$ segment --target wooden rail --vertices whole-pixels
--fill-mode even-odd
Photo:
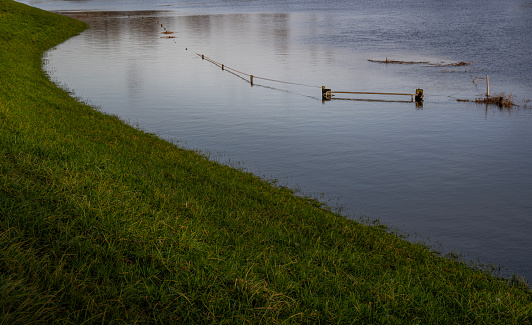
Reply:
[[[331,91],[331,89],[326,89],[323,85],[322,88],[322,98],[325,100],[331,100],[334,93],[341,94],[357,94],[380,95],[391,95],[400,96],[404,95],[407,96],[411,96],[411,100],[414,101],[419,102],[423,101],[423,89],[416,89],[416,93],[415,94],[407,93],[396,93],[374,92],[361,92],[339,91]]]

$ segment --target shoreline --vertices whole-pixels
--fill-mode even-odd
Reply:
[[[314,201],[294,196],[290,190],[276,188],[257,177],[210,161],[199,155],[127,125],[118,118],[101,113],[71,97],[52,83],[41,69],[41,58],[44,51],[82,31],[87,26],[69,18],[8,1],[0,0],[0,30],[4,33],[1,70],[6,86],[0,90],[0,178],[0,219],[1,319],[7,322],[122,322],[249,323],[342,322],[369,323],[506,323],[525,324],[532,322],[532,292],[516,277],[509,280],[499,279],[455,261],[437,256],[425,247],[407,242],[377,226],[365,226],[324,209]]]

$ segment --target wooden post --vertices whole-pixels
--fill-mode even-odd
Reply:
[[[423,101],[423,97],[424,97],[423,93],[423,89],[416,89],[415,100],[416,102],[420,102]]]
[[[322,86],[322,99],[325,100],[330,100],[331,98],[331,89],[328,89],[324,87],[326,86]]]
[[[202,60],[204,60],[204,55],[202,53],[201,58],[202,56]]]
[[[489,77],[487,74],[486,78],[487,82],[487,91],[486,96],[489,97],[490,97],[489,88]]]
[[[253,75],[250,75],[250,83],[252,87],[253,85]]]
[[[221,65],[222,70],[224,70],[224,64]]]

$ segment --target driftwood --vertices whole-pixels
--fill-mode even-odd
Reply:
[[[386,58],[386,60],[378,60],[368,59],[368,61],[376,63],[393,64],[422,64],[426,66],[435,67],[452,67],[467,66],[473,64],[470,62],[466,62],[462,61],[453,63],[435,63],[427,61],[412,61],[392,60]]]

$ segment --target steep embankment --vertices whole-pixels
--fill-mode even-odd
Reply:
[[[470,323],[531,324],[532,294],[517,282],[512,285],[428,252],[423,246],[411,244],[377,227],[368,227],[323,210],[313,201],[295,197],[289,190],[276,188],[249,174],[216,164],[195,153],[183,150],[152,135],[142,132],[75,100],[52,84],[41,70],[41,54],[47,49],[82,31],[87,26],[71,19],[5,0],[0,2],[0,323],[132,323],[136,322],[221,323],[386,323],[461,324]]]

